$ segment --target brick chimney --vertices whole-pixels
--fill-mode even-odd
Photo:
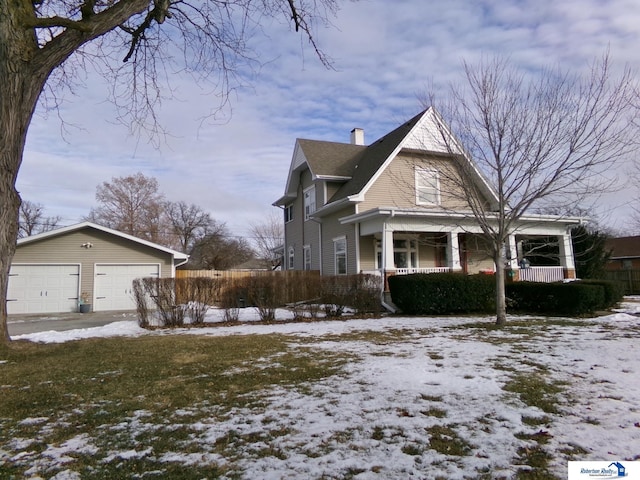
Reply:
[[[361,128],[354,128],[351,132],[351,144],[356,145],[365,145],[364,140],[364,130]]]

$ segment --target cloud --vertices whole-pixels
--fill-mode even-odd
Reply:
[[[358,2],[344,2],[332,26],[318,28],[317,41],[334,60],[335,71],[322,66],[305,41],[281,21],[267,21],[261,26],[265,34],[250,40],[263,64],[256,70],[241,69],[238,73],[243,84],[231,97],[231,106],[222,112],[222,117],[205,118],[218,105],[210,87],[196,84],[192,78],[179,75],[172,76],[175,100],[164,101],[157,114],[171,135],[157,150],[143,138],[132,138],[125,127],[115,124],[116,110],[106,100],[108,87],[97,73],[89,71],[85,87],[60,108],[60,115],[71,125],[62,136],[60,120],[53,114],[34,116],[17,185],[25,199],[45,204],[47,216],[62,215],[65,224],[75,223],[94,206],[95,186],[114,177],[140,172],[156,177],[167,198],[198,204],[239,235],[245,234],[247,222],[262,218],[283,191],[296,137],[348,142],[351,128],[364,127],[367,143],[377,139],[422,109],[418,98],[430,85],[441,93],[450,82],[461,81],[462,59],[472,63],[487,55],[508,55],[518,64],[532,72],[551,63],[578,70],[608,49],[617,65],[639,66],[635,46],[640,43],[640,3],[629,0],[569,0],[555,3],[530,0],[467,1],[463,0],[397,0],[365,0]]]

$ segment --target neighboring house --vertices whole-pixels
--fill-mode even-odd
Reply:
[[[176,267],[187,262],[188,256],[177,251],[89,222],[74,225],[19,239],[11,267],[8,287],[7,306],[9,314],[30,314],[68,312],[76,312],[81,301],[92,304],[93,311],[134,310],[135,306],[132,294],[132,280],[143,277],[174,277]]]
[[[495,208],[497,198],[492,188],[465,154],[452,155],[443,144],[441,132],[447,131],[436,111],[431,107],[368,146],[364,146],[364,133],[360,128],[351,131],[351,144],[299,139],[295,145],[284,194],[274,205],[283,208],[285,225],[284,269],[317,270],[326,275],[337,275],[379,271],[385,275],[453,271],[472,273],[495,271],[495,266],[484,244],[481,233],[468,205],[460,200],[461,195],[450,195],[454,187],[441,172],[462,171],[455,162],[465,162],[465,171],[472,172],[466,180],[482,192],[490,208]],[[554,216],[531,215],[523,218],[517,226],[517,234],[509,238],[509,265],[517,279],[550,281],[576,277],[569,227],[579,223],[579,219]],[[519,269],[526,264],[519,253],[519,240],[533,236],[557,237],[560,245],[556,266]]]
[[[612,238],[607,240],[606,247],[611,253],[609,260],[604,269],[611,271],[624,270],[640,270],[640,236],[631,236],[629,237]]]

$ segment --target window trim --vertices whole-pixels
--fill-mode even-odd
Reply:
[[[308,221],[310,217],[316,210],[316,192],[315,185],[312,185],[303,190],[304,221]]]
[[[290,222],[293,221],[293,204],[289,204],[284,207],[284,222],[285,224]]]
[[[308,271],[312,270],[311,269],[312,260],[311,255],[311,247],[310,245],[307,245],[303,246],[303,270]]]
[[[440,178],[438,170],[433,168],[416,166],[414,171],[415,191],[415,199],[416,205],[441,205],[440,190]],[[421,192],[427,193],[427,188],[431,194],[431,190],[435,190],[435,202],[429,202],[421,200]],[[424,174],[427,174],[435,180],[435,185],[424,185]]]
[[[393,263],[396,268],[420,268],[420,253],[419,248],[420,242],[418,239],[407,236],[398,235],[393,237],[394,247],[394,259]],[[382,245],[381,239],[374,238],[374,247],[375,257],[374,264],[376,269],[381,269]],[[407,265],[406,267],[397,267],[396,254],[398,253],[406,253]],[[406,241],[405,247],[397,246],[396,242],[400,242],[401,241]],[[415,263],[411,261],[415,259]]]
[[[348,268],[347,263],[348,256],[347,255],[347,241],[346,236],[341,236],[333,239],[334,251],[334,271],[335,275],[347,275]],[[339,259],[344,257],[344,271],[340,273],[339,264]],[[343,245],[343,249],[338,250],[338,245]]]
[[[288,249],[288,254],[287,269],[289,270],[293,270],[295,265],[294,263],[295,255],[294,247],[290,246]]]

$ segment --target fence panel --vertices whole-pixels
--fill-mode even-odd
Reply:
[[[640,270],[619,270],[617,271],[605,271],[605,279],[620,282],[623,286],[625,295],[636,295],[640,294]]]
[[[319,271],[311,271],[289,270],[280,271],[258,270],[254,271],[240,270],[176,270],[176,278],[196,278],[200,277],[221,279],[220,294],[221,299],[226,292],[226,288],[233,287],[235,282],[240,282],[247,278],[266,277],[273,277],[281,280],[280,286],[284,291],[284,298],[293,298],[298,297],[303,293],[299,290],[314,285],[313,279],[320,279]],[[310,300],[318,292],[305,292]]]

